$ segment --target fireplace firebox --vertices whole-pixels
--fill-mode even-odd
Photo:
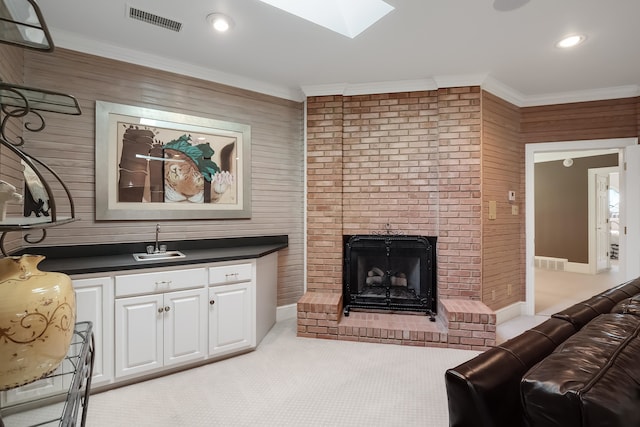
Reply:
[[[350,310],[363,311],[372,311],[381,310],[423,313],[430,316],[430,320],[434,321],[437,310],[437,300],[436,237],[396,235],[356,235],[344,237],[344,258],[345,262],[343,286],[344,315],[348,317]]]

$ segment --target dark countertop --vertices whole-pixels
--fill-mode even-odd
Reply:
[[[38,268],[43,271],[54,271],[72,275],[113,271],[186,265],[237,260],[258,258],[288,247],[288,235],[275,236],[245,237],[238,238],[210,239],[191,241],[162,241],[161,244],[166,244],[169,251],[178,250],[183,253],[186,257],[164,260],[135,261],[132,253],[144,253],[147,243],[122,243],[98,245],[85,245],[54,247],[37,247],[25,249],[10,255],[18,256],[25,253],[45,255],[45,259],[39,263]]]

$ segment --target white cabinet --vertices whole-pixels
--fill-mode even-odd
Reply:
[[[115,378],[128,377],[194,361],[203,360],[206,356],[207,308],[206,269],[197,269],[174,271],[143,273],[121,276],[116,276],[116,296],[126,296],[115,299]],[[137,296],[127,296],[130,293],[152,292],[159,289],[166,291]],[[195,289],[177,290],[190,286]]]
[[[91,321],[93,325],[93,330],[95,346],[95,355],[92,382],[92,387],[97,387],[111,382],[113,378],[113,338],[114,321],[113,306],[114,302],[113,291],[113,278],[107,277],[76,279],[72,280],[75,291],[77,308],[76,321]]]
[[[208,269],[209,277],[209,357],[215,357],[248,350],[255,348],[256,344],[256,328],[255,321],[256,317],[255,286],[255,261],[249,261],[222,263],[215,264]]]
[[[247,350],[255,347],[255,303],[253,282],[249,281],[230,285],[213,286],[209,288],[209,356],[215,357],[243,350]]]
[[[2,392],[2,398],[0,401],[2,407],[5,407],[23,402],[57,394],[62,393],[64,389],[63,376],[56,376],[55,373],[61,372],[60,366],[54,373],[46,378],[39,380],[23,386]]]
[[[77,321],[92,321],[95,342],[95,355],[92,388],[116,384],[145,375],[156,375],[175,366],[191,366],[245,352],[255,348],[276,321],[277,254],[273,253],[259,258],[201,264],[190,266],[151,268],[108,273],[94,273],[72,276],[77,305]],[[0,406],[8,406],[60,392],[66,388],[61,377],[52,377],[15,389],[0,393]]]

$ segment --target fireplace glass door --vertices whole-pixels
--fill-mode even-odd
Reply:
[[[363,235],[345,236],[344,303],[344,312],[346,316],[351,309],[405,311],[419,312],[431,315],[436,314],[436,298],[435,237],[383,235],[379,236]]]

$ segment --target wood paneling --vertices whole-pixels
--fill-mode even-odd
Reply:
[[[0,79],[4,82],[12,84],[22,84],[23,80],[23,49],[3,44],[0,47]],[[22,167],[18,158],[9,150],[2,145],[0,148],[0,179],[14,185],[22,195],[23,189],[23,182]],[[8,122],[5,132],[7,137],[13,141],[17,141],[17,138],[22,135],[22,119],[13,119]],[[20,233],[11,232],[6,235],[5,248],[9,252],[19,247],[22,241]],[[18,204],[9,204],[7,211],[9,215],[22,215],[22,206]]]
[[[550,142],[632,137],[638,136],[639,124],[638,106],[640,102],[640,97],[607,100],[522,108],[522,139],[524,143]]]
[[[524,230],[524,146],[520,139],[520,109],[513,105],[487,92],[483,92],[482,101],[482,192],[483,196],[482,249],[482,301],[494,310],[525,299],[525,287],[524,254],[525,247]],[[490,201],[495,201],[497,205],[497,216],[495,220],[488,219],[488,206]],[[512,203],[508,199],[508,191],[516,191],[516,201]],[[518,207],[518,215],[512,215],[512,206]]]
[[[165,241],[285,234],[289,236],[289,248],[279,252],[278,305],[293,304],[303,293],[303,209],[304,189],[303,104],[251,92],[180,75],[57,48],[53,54],[25,52],[24,84],[71,94],[77,98],[83,111],[81,116],[46,115],[47,128],[39,134],[29,135],[28,150],[59,173],[72,192],[80,220],[64,226],[49,229],[48,237],[42,244],[47,246],[80,244],[152,241],[157,221],[95,221],[95,101],[99,100],[247,124],[252,128],[252,218],[248,220],[183,220],[159,221],[161,228],[160,238]],[[96,191],[103,191],[99,182]]]

